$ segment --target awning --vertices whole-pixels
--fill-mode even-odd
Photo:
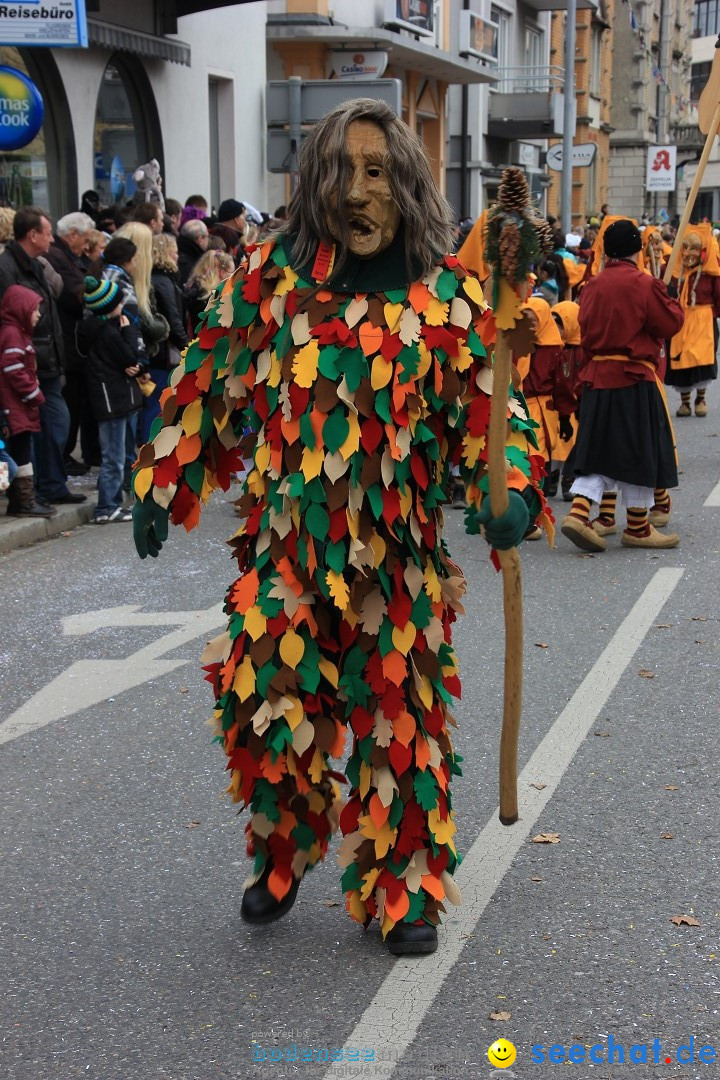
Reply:
[[[397,68],[414,71],[428,78],[433,78],[449,84],[465,84],[492,83],[496,82],[495,65],[486,65],[480,60],[468,60],[383,28],[353,27],[338,25],[325,25],[291,22],[275,23],[271,14],[266,25],[266,37],[269,44],[294,43],[322,44],[335,48],[344,46],[353,50],[387,50],[390,64]]]
[[[169,61],[190,66],[191,60],[191,48],[186,43],[165,37],[145,33],[94,18],[88,17],[88,34],[89,44],[114,51],[123,51],[144,57]]]
[[[226,7],[235,6],[244,3],[254,2],[254,0],[203,0],[176,0],[175,7],[175,13],[177,17],[180,17],[208,10]]]

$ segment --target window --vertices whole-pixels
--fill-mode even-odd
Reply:
[[[525,65],[532,68],[539,68],[544,66],[545,59],[544,52],[544,38],[543,31],[533,27],[527,26],[525,37]]]
[[[506,11],[498,6],[492,5],[490,11],[490,21],[497,26],[496,53],[496,58],[499,68],[509,67],[510,28],[511,20],[511,15]]]
[[[136,188],[131,175],[137,167],[153,158],[159,160],[162,168],[162,150],[160,128],[151,87],[142,65],[126,55],[114,54],[106,67],[100,87],[96,109],[94,139],[95,169],[95,186],[104,204],[126,201],[131,198]]]
[[[602,56],[602,40],[603,28],[599,25],[594,23],[591,27],[590,54],[589,81],[589,91],[591,95],[599,98],[601,94]]]
[[[692,102],[697,102],[708,80],[712,65],[710,61],[692,64],[691,69],[690,96]]]
[[[693,33],[695,37],[715,36],[720,30],[720,0],[696,0],[694,11]]]

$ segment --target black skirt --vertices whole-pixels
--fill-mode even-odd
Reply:
[[[575,476],[599,474],[620,482],[650,488],[677,486],[678,480],[673,438],[669,421],[660,393],[655,383],[643,381],[620,389],[584,389],[581,402],[574,471]]]
[[[696,367],[681,369],[673,369],[671,360],[667,367],[665,379],[666,384],[672,386],[678,390],[687,390],[699,384],[716,380],[718,373],[717,357],[713,363]],[[717,353],[719,333],[717,319],[713,319],[714,352]],[[669,342],[666,342],[666,355],[670,357]]]

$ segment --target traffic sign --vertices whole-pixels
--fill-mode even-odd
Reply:
[[[594,161],[597,150],[597,143],[577,144],[572,146],[572,167],[589,167]],[[546,157],[547,167],[555,171],[563,171],[563,146],[561,142],[549,148]]]

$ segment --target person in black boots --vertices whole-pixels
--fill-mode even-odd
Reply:
[[[36,292],[19,285],[12,285],[6,291],[0,303],[0,423],[7,432],[7,451],[18,467],[8,490],[8,516],[51,517],[57,512],[53,507],[38,500],[35,495],[31,454],[32,434],[40,430],[40,408],[44,401],[38,382],[35,353],[32,343],[33,331],[40,319],[40,299]]]
[[[52,224],[46,212],[34,206],[17,210],[13,222],[14,238],[0,255],[0,298],[12,284],[20,284],[34,291],[41,299],[40,317],[33,334],[33,345],[36,353],[38,380],[44,400],[40,408],[40,432],[35,433],[33,440],[33,455],[36,469],[35,482],[38,495],[44,503],[84,503],[87,496],[68,490],[65,453],[70,424],[69,413],[62,391],[64,376],[64,357],[62,331],[56,302],[39,257],[46,256],[53,242]]]

